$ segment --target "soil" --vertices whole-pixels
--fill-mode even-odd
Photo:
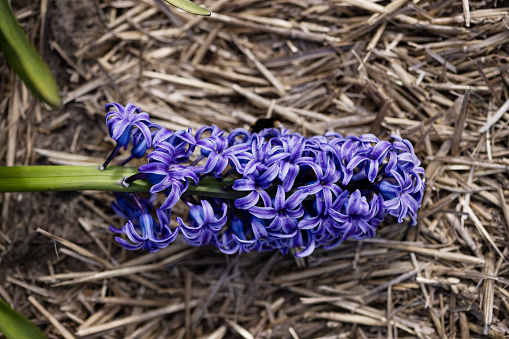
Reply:
[[[13,193],[9,203],[7,218],[3,220],[3,229],[11,241],[6,251],[0,254],[1,270],[0,279],[4,279],[15,271],[32,275],[47,274],[46,260],[57,259],[54,242],[34,231],[38,227],[42,227],[49,232],[84,245],[91,242],[82,229],[76,226],[77,217],[90,217],[90,213],[79,201],[81,194],[76,192],[42,192],[40,193]],[[48,133],[34,133],[34,147],[59,151],[70,152],[71,143],[77,127],[82,126],[75,152],[77,154],[93,154],[82,147],[83,145],[98,144],[104,137],[102,126],[103,122],[89,116],[76,104],[69,104],[59,110],[41,111],[42,121],[37,123],[34,114],[33,106],[27,110],[27,123],[45,132],[52,122],[63,114],[71,112],[70,117],[63,126]],[[92,38],[102,25],[97,16],[94,0],[74,1],[49,1],[47,17],[48,21],[46,42],[50,39],[54,40],[62,47],[66,54],[71,55],[85,41]],[[73,85],[67,71],[68,66],[55,50],[51,50],[47,44],[42,53],[54,75],[59,88],[64,90]],[[23,28],[32,30],[26,34],[34,36],[34,45],[38,45],[40,37],[35,20],[41,17],[32,17],[30,21],[21,21]],[[26,156],[26,140],[22,137],[27,125],[20,124],[17,149]],[[46,157],[30,158],[31,165],[50,165]],[[16,1],[12,4],[15,12],[20,9],[25,9],[30,2]],[[27,8],[39,9],[32,5]],[[2,75],[9,74],[2,71]]]

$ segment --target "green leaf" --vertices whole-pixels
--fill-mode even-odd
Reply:
[[[61,100],[56,82],[52,75],[50,70],[26,36],[19,25],[11,8],[7,0],[0,0],[0,49],[10,65],[17,74],[36,97],[54,107],[61,107]]]
[[[191,13],[194,14],[205,16],[210,16],[211,13],[207,10],[187,0],[164,0],[166,1],[172,5],[183,10]]]
[[[45,337],[36,326],[29,321],[20,314],[8,306],[9,305],[0,299],[0,332],[8,339],[45,339]]]

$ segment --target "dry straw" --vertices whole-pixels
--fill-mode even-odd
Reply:
[[[199,3],[214,13],[210,18],[196,17],[168,7],[160,1],[112,1],[89,1],[96,24],[92,32],[76,19],[81,45],[74,49],[48,34],[40,45],[51,47],[69,78],[63,80],[63,100],[71,114],[47,112],[32,104],[24,87],[9,75],[6,65],[1,63],[0,110],[0,160],[3,165],[28,164],[34,161],[69,165],[98,163],[110,145],[85,133],[97,125],[70,128],[79,116],[102,123],[104,102],[132,102],[151,113],[166,128],[179,129],[213,123],[226,130],[249,125],[258,118],[272,115],[282,120],[285,126],[309,135],[333,129],[345,135],[372,132],[384,139],[395,132],[412,141],[426,170],[427,187],[417,227],[392,223],[381,225],[375,240],[347,243],[333,251],[319,250],[305,260],[270,252],[227,258],[211,249],[192,249],[178,243],[154,255],[122,252],[105,229],[114,222],[106,193],[85,192],[78,204],[82,207],[70,229],[20,219],[12,213],[23,201],[18,194],[4,194],[1,220],[17,220],[17,227],[37,229],[37,242],[55,248],[56,252],[44,251],[40,267],[18,266],[11,259],[18,243],[12,243],[12,223],[4,223],[0,231],[1,295],[52,337],[155,338],[480,338],[506,338],[509,334],[508,252],[509,230],[509,49],[509,8],[494,8],[494,2],[463,1],[280,1],[222,0]],[[37,17],[42,10],[31,5],[16,12],[31,36],[50,23]],[[48,144],[43,141],[64,132],[69,140]],[[72,233],[81,232],[85,242],[77,242]]]

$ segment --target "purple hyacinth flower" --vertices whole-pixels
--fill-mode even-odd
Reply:
[[[254,250],[260,252],[269,248],[267,246],[268,241],[267,237],[268,235],[267,231],[263,223],[263,221],[256,218],[251,219],[252,232],[253,237],[249,240],[244,229],[244,222],[240,219],[234,216],[230,227],[220,236],[216,236],[215,243],[219,250],[226,254],[241,253],[247,253]]]
[[[324,204],[316,204],[316,207],[311,209],[315,210],[316,216],[312,216],[307,212],[298,224],[298,228],[304,230],[309,230],[308,237],[313,238],[317,245],[324,245],[329,244],[340,238],[341,238],[340,225],[335,219],[331,217],[330,213],[326,213]],[[341,209],[348,193],[346,190],[342,195],[342,196],[334,201],[329,210],[335,210],[337,211]]]
[[[330,215],[340,224],[340,229],[343,239],[347,239],[349,237],[356,239],[361,239],[365,237],[373,237],[380,220],[380,215],[383,208],[382,201],[378,195],[374,195],[369,203],[366,197],[361,195],[360,190],[355,190],[347,200],[346,197],[349,191],[345,191],[337,198],[343,201],[346,200],[342,209],[339,211],[332,209],[329,210]]]
[[[116,233],[125,233],[132,243],[129,242],[119,237],[115,237],[115,240],[124,248],[128,250],[136,250],[140,249],[147,250],[151,252],[158,252],[161,248],[165,248],[175,240],[178,234],[178,229],[172,232],[168,225],[160,225],[154,222],[153,217],[145,213],[140,216],[139,220],[139,224],[134,224],[130,219],[120,231],[110,226],[110,230]]]
[[[306,232],[306,240],[307,238],[306,244],[303,250],[302,251],[295,254],[296,257],[299,258],[305,257],[311,255],[314,251],[317,245],[316,241],[309,230],[307,231]]]
[[[278,164],[274,164],[264,172],[256,170],[240,179],[234,180],[233,189],[239,191],[251,191],[248,195],[242,198],[237,199],[234,204],[237,209],[248,209],[256,205],[261,197],[266,207],[270,204],[271,199],[269,195],[265,190],[270,186],[273,180],[277,177],[279,170]]]
[[[126,184],[146,177],[153,186],[149,192],[166,194],[166,200],[156,212],[160,222],[155,222],[149,214],[150,204],[145,204],[134,196],[132,202],[128,197],[120,198],[114,206],[115,211],[131,220],[116,233],[126,233],[127,240],[117,239],[122,246],[129,249],[145,248],[154,251],[167,245],[181,231],[187,243],[195,246],[213,244],[226,254],[278,249],[284,254],[294,247],[304,248],[296,256],[300,257],[310,255],[316,247],[333,248],[348,238],[360,239],[373,236],[377,227],[387,214],[397,217],[399,223],[409,216],[413,225],[416,221],[416,214],[422,200],[424,189],[424,172],[410,142],[396,136],[394,142],[381,141],[372,134],[344,137],[340,134],[332,132],[308,138],[284,129],[266,129],[253,134],[243,129],[236,129],[228,135],[216,126],[203,126],[193,135],[191,129],[174,132],[149,123],[147,114],[131,104],[125,106],[111,104],[106,107],[117,110],[108,113],[106,121],[111,134],[117,141],[116,151],[133,141],[132,157],[143,157],[151,143],[155,150],[147,156],[149,163],[140,167],[139,173],[125,180]],[[183,200],[190,205],[189,222],[177,218],[179,226],[172,232],[169,227],[171,208],[180,200],[192,181],[197,184],[202,176],[226,177],[235,171],[239,174],[231,187],[238,192],[245,192],[245,196],[234,201],[233,213],[227,213],[227,204],[222,200],[205,200],[199,196]],[[202,200],[198,205],[190,204],[195,199]],[[226,191],[224,199],[232,199]],[[200,154],[193,153],[198,145]]]
[[[238,253],[246,252],[255,251],[261,252],[266,249],[268,242],[268,233],[265,226],[256,218],[252,218],[251,223],[252,228],[254,237],[250,240],[246,238],[245,234],[238,234],[241,232],[234,232],[233,238],[238,247]]]
[[[245,237],[243,230],[243,221],[233,216],[233,220],[231,222],[231,226],[226,229],[226,231],[221,234],[218,233],[213,240],[216,247],[222,252],[226,254],[231,255],[238,252],[241,253],[250,251],[248,247],[245,248],[233,238],[234,233],[234,229],[240,229],[244,239]]]
[[[136,133],[133,137],[132,141],[133,147],[131,151],[131,157],[134,158],[141,158],[145,155],[148,148],[148,141],[145,137],[143,133]]]
[[[150,190],[150,193],[155,193],[164,191],[170,189],[166,200],[160,208],[163,209],[167,209],[173,207],[178,201],[189,185],[189,179],[192,179],[197,185],[198,181],[198,178],[195,172],[199,169],[181,165],[174,165],[173,160],[172,153],[163,152],[159,147],[147,156],[151,162],[139,168],[139,172],[142,173],[147,174],[149,180],[153,185]]]
[[[424,187],[415,193],[416,179],[412,180],[412,176],[405,172],[402,175],[396,171],[391,171],[391,176],[382,181],[378,186],[380,193],[384,198],[383,206],[390,215],[397,217],[399,223],[403,222],[403,219],[410,215],[412,225],[416,225],[416,217],[417,211],[421,204]]]
[[[283,255],[287,254],[289,250],[295,247],[304,247],[304,242],[302,236],[302,232],[296,228],[292,233],[287,234],[274,232],[269,234],[269,248],[273,250],[279,250]]]
[[[223,203],[221,209],[222,215],[214,211],[211,204],[207,200],[202,200],[200,205],[195,205],[191,206],[189,214],[191,225],[187,226],[180,217],[177,217],[177,221],[180,225],[180,229],[186,241],[189,245],[196,246],[210,244],[217,234],[223,227],[226,223],[227,219],[227,207],[226,203]]]
[[[349,195],[349,191],[343,191],[326,212],[323,204],[316,204],[309,210],[314,210],[317,215],[313,218],[310,214],[306,213],[303,219],[300,220],[298,225],[299,229],[306,230],[308,238],[308,246],[322,246],[326,249],[333,249],[341,245],[346,238],[342,238],[343,223],[339,222],[331,216],[331,211],[335,211],[337,214],[343,207],[343,205]],[[309,249],[307,247],[302,255],[307,254]]]
[[[313,157],[303,156],[306,145],[306,138],[300,135],[294,135],[290,136],[284,136],[280,139],[276,139],[275,142],[281,143],[275,147],[274,147],[272,156],[271,154],[267,161],[270,163],[277,160],[279,161],[280,170],[278,176],[278,177],[282,182],[283,187],[286,193],[291,190],[300,171],[302,165],[307,165],[315,161]]]
[[[222,137],[223,132],[218,129],[217,126],[212,126],[211,137],[200,139],[195,143],[202,148],[202,155],[207,157],[207,161],[203,169],[202,174],[215,174],[216,178],[219,178],[228,165],[232,163],[237,171],[241,172],[242,168],[237,155],[252,148],[249,144],[241,144],[229,146],[227,138]],[[201,131],[197,132],[197,137],[201,136]]]
[[[297,188],[300,190],[305,190],[310,194],[315,194],[316,196],[317,204],[322,204],[324,205],[323,209],[326,213],[333,201],[333,197],[337,197],[342,191],[340,187],[336,184],[341,178],[341,171],[337,169],[336,164],[328,157],[323,157],[324,153],[321,153],[317,163],[305,163],[312,168],[316,175],[316,179],[307,185]]]
[[[251,146],[249,151],[244,152],[237,155],[237,158],[244,161],[247,160],[247,163],[242,167],[243,172],[241,173],[245,176],[252,173],[257,170],[260,171],[264,171],[278,160],[285,156],[282,154],[278,156],[269,157],[272,153],[271,149],[272,149],[273,144],[271,141],[267,141],[263,136],[253,133],[251,139]]]
[[[124,193],[115,193],[116,198],[116,202],[112,202],[112,207],[116,214],[121,217],[125,219],[131,220],[136,223],[137,223],[141,214],[145,213],[149,213],[152,209],[156,198],[156,194],[152,194],[149,199],[142,198],[138,200],[139,205],[128,195]]]
[[[250,140],[252,139],[252,133],[243,128],[237,128],[232,131],[228,136],[227,141],[228,139],[228,145],[231,146],[242,144],[250,144]]]
[[[268,230],[275,233],[283,232],[286,234],[293,232],[297,226],[297,218],[303,217],[304,213],[301,203],[307,197],[308,193],[303,190],[299,190],[294,193],[287,199],[285,197],[285,192],[282,186],[278,185],[276,194],[272,207],[272,203],[263,207],[254,206],[249,209],[249,212],[256,217],[267,220],[272,220],[267,229]]]
[[[144,157],[147,151],[150,147],[148,145],[148,141],[145,137],[144,133],[140,130],[138,130],[132,134],[132,144],[131,155],[120,164],[120,166],[123,166],[130,162],[132,159],[136,158],[140,159],[140,158]],[[151,129],[151,137],[153,138],[161,127],[159,125],[150,123],[148,125],[149,129],[152,128],[157,128],[155,129]]]
[[[386,174],[393,174],[396,172],[406,172],[415,179],[413,192],[416,193],[424,189],[424,183],[422,179],[425,173],[424,169],[420,165],[420,161],[415,154],[412,144],[407,140],[395,135],[390,136],[396,140],[393,144],[393,150],[389,154],[389,160],[386,166],[385,171]]]
[[[151,137],[149,116],[146,112],[141,113],[141,109],[131,104],[126,105],[125,107],[117,103],[112,103],[105,105],[106,111],[113,107],[117,111],[111,111],[106,114],[106,122],[109,132],[110,137],[118,143],[115,148],[111,153],[103,164],[98,168],[103,171],[123,146],[125,150],[131,140],[132,135],[139,132],[143,134],[146,140],[147,148],[151,147]]]
[[[141,108],[135,106],[129,103],[125,107],[117,103],[107,103],[105,109],[115,108],[117,111],[111,111],[106,114],[106,121],[110,136],[113,139],[121,146],[127,146],[131,139],[131,132],[133,128],[139,129],[144,135],[147,141],[147,146],[151,148],[151,134],[148,125],[150,122],[149,113],[141,112]]]
[[[343,139],[339,139],[334,141],[333,145],[337,145],[339,148],[339,157],[343,160],[345,165],[348,164],[355,155],[359,150],[364,148],[362,142],[359,137],[353,136],[348,136]],[[342,183],[345,184],[345,182]]]
[[[345,169],[345,178],[342,180],[349,182],[352,177],[354,173],[354,169],[360,167],[358,166],[364,163],[365,165],[365,170],[367,177],[370,182],[374,182],[374,181],[378,174],[380,166],[383,162],[392,146],[388,141],[378,141],[374,146],[370,148],[357,153],[349,162]]]
[[[188,131],[182,130],[174,132],[165,128],[161,128],[154,137],[153,140],[154,148],[159,151],[166,152],[171,155],[173,164],[182,163],[188,161],[195,148],[196,141],[192,134],[190,128]]]

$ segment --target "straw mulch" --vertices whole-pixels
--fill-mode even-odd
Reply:
[[[508,248],[509,232],[509,8],[501,8],[503,1],[432,1],[304,0],[272,1],[234,0],[205,1],[202,5],[215,13],[210,18],[196,17],[167,6],[161,0],[117,1],[85,1],[70,11],[63,0],[18,8],[19,19],[46,54],[59,79],[66,107],[60,112],[45,112],[9,74],[5,63],[1,64],[0,153],[2,165],[41,163],[68,164],[98,164],[112,147],[105,135],[103,105],[107,102],[132,102],[151,113],[157,123],[174,130],[213,124],[228,130],[248,126],[262,116],[278,117],[284,125],[309,136],[333,129],[347,135],[371,132],[384,139],[395,133],[411,140],[426,170],[427,188],[417,227],[387,223],[381,226],[375,239],[360,242],[350,241],[335,251],[318,250],[303,261],[274,252],[227,257],[211,248],[191,248],[179,242],[156,254],[123,252],[107,231],[108,225],[121,226],[109,207],[112,197],[107,193],[85,192],[79,195],[43,194],[33,201],[28,194],[4,195],[0,239],[0,296],[43,329],[48,337],[163,338],[506,338],[509,334]],[[13,242],[16,230],[27,230],[28,242]],[[24,257],[12,255],[22,244],[29,247]]]

